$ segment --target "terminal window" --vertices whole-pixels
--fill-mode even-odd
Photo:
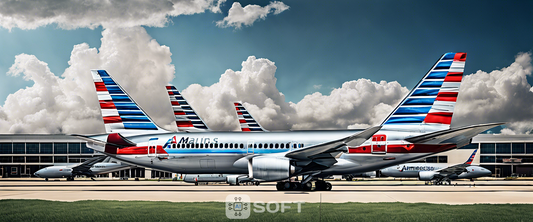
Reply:
[[[23,143],[13,143],[13,154],[25,154],[25,144]]]
[[[523,143],[512,143],[512,153],[515,154],[524,154],[525,152],[525,144]]]
[[[495,152],[495,144],[493,143],[481,143],[481,153],[484,154],[494,154]]]
[[[54,153],[57,154],[67,154],[67,144],[65,143],[54,143]]]
[[[39,154],[39,144],[37,143],[27,143],[26,146],[26,153],[29,154]]]
[[[511,144],[509,143],[497,143],[496,146],[496,153],[501,154],[510,154],[511,152]]]
[[[69,143],[68,146],[68,153],[71,154],[80,154],[80,143]]]
[[[41,143],[40,146],[40,153],[43,154],[53,154],[53,144],[51,143]]]
[[[12,143],[0,143],[0,154],[12,154]]]

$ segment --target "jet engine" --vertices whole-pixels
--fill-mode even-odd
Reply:
[[[253,175],[254,180],[265,181],[277,181],[286,179],[290,177],[294,173],[295,169],[291,164],[289,159],[282,157],[268,157],[260,156],[252,159],[252,168],[253,172],[252,177]]]
[[[419,179],[423,181],[432,181],[430,180],[434,179],[434,175],[438,173],[437,172],[431,171],[422,171],[420,172],[419,173]]]
[[[230,175],[226,177],[226,182],[231,185],[237,185],[239,181],[238,178],[241,175]]]

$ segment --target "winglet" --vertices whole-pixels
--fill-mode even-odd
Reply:
[[[475,157],[476,153],[478,150],[479,149],[476,149],[467,160],[465,163],[466,164],[471,165]]]

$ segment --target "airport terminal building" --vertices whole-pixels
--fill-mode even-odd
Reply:
[[[77,164],[96,156],[104,155],[86,147],[85,142],[74,137],[65,135],[25,134],[2,134],[0,138],[0,174],[2,178],[17,177],[34,177],[33,173],[42,168],[55,165]],[[513,175],[520,176],[533,176],[533,135],[503,135],[481,134],[473,138],[471,145],[442,153],[416,162],[447,163],[451,164],[464,163],[475,149],[480,148],[473,164],[478,164],[492,171],[494,177],[505,177]],[[147,178],[170,178],[172,174],[150,169],[140,168],[129,169],[113,173],[112,177]],[[106,178],[111,175],[102,175]]]
[[[81,163],[96,156],[102,156],[103,154],[94,151],[94,150],[87,148],[85,142],[75,137],[64,135],[34,134],[2,134],[0,137],[0,175],[2,178],[17,177],[35,177],[33,174],[40,169],[54,165],[67,165]],[[110,176],[120,178],[128,177],[151,178],[170,178],[172,174],[149,169],[141,168],[133,168],[135,169],[123,170],[114,173]],[[102,177],[108,177],[111,175],[99,175]]]

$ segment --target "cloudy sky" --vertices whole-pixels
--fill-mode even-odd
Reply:
[[[379,124],[443,53],[458,51],[468,53],[464,79],[452,125],[456,126],[479,123],[504,121],[508,123],[504,133],[529,133],[533,128],[532,50],[533,46],[533,3],[529,1],[506,2],[494,1],[426,1],[237,1],[212,0],[128,1],[43,1],[7,0],[0,3],[0,133],[93,133],[102,131],[103,127],[89,71],[95,68],[106,68],[163,127],[173,129],[169,102],[162,87],[168,82],[175,84],[213,130],[233,130],[238,128],[235,114],[231,110],[231,101],[241,100],[266,129],[358,128]]]

